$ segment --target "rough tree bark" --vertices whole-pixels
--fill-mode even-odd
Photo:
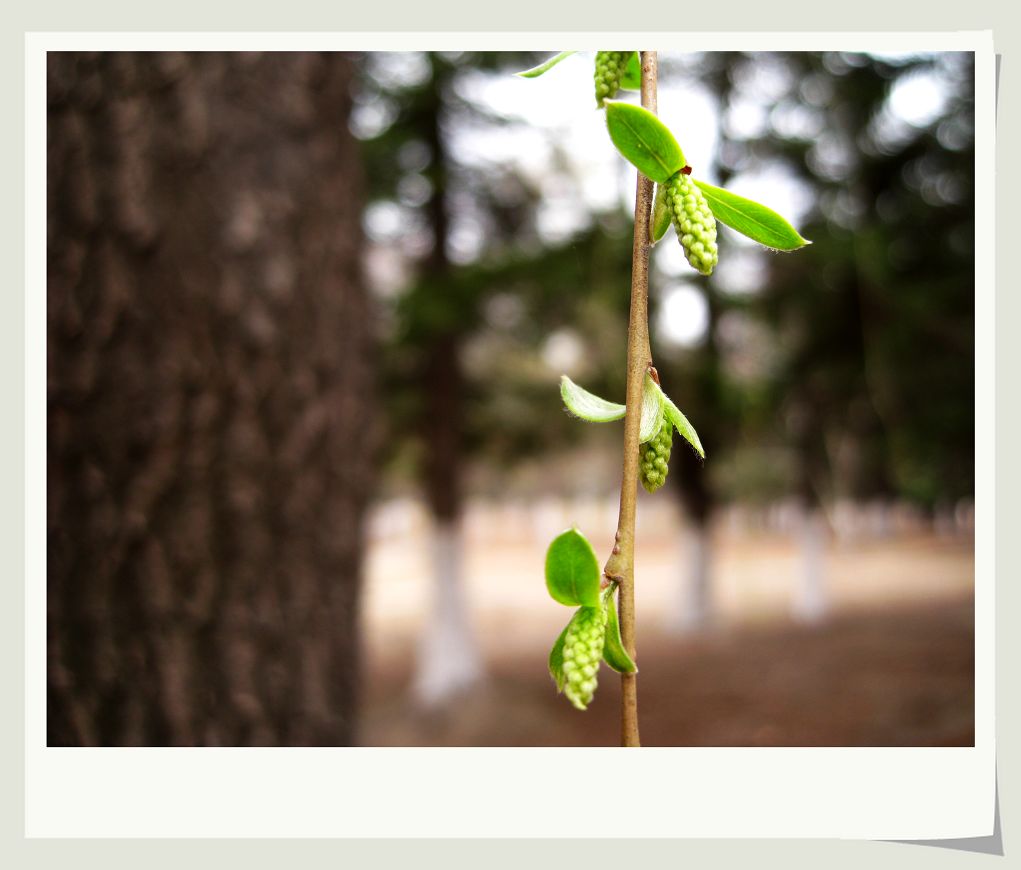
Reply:
[[[60,745],[266,745],[347,744],[354,739],[361,525],[371,472],[367,414],[372,390],[367,301],[360,273],[360,164],[347,124],[351,63],[343,54],[49,54],[48,206],[48,741]]]

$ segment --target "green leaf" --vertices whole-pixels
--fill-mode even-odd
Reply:
[[[701,458],[705,459],[705,453],[697,434],[693,427],[684,415],[666,394],[661,391],[665,416],[675,427],[680,435],[694,448]]]
[[[603,603],[607,617],[604,639],[603,658],[610,667],[621,673],[636,673],[638,669],[635,663],[625,649],[620,632],[617,611],[613,596],[613,585],[603,597]],[[561,648],[561,666],[562,664],[562,646]]]
[[[561,379],[561,393],[565,405],[571,413],[580,418],[592,422],[608,422],[624,418],[626,411],[626,406],[607,401],[583,389],[564,375]]]
[[[557,639],[552,648],[549,655],[548,664],[549,672],[557,687],[557,692],[562,692],[566,681],[566,678],[563,671],[563,651],[570,620]]]
[[[516,76],[526,78],[535,78],[540,76],[559,63],[568,57],[578,52],[575,51],[564,51],[554,56],[543,63],[535,67],[525,71],[515,73]]]
[[[639,52],[636,51],[631,53],[624,73],[620,82],[620,88],[628,90],[640,90],[641,86],[641,65]]]
[[[608,422],[618,420],[626,415],[626,406],[607,401],[581,388],[565,375],[561,377],[561,393],[565,405],[573,415],[590,422]],[[664,395],[647,373],[643,385],[643,396],[639,437],[641,444],[654,438],[661,428],[665,415]]]
[[[599,586],[601,574],[596,556],[589,542],[577,529],[570,529],[555,538],[547,551],[545,567],[546,584],[551,597],[560,603],[570,606],[599,606]]]
[[[662,425],[664,417],[663,394],[659,387],[647,372],[643,384],[643,396],[639,438],[641,443],[645,443],[655,437]]]
[[[657,184],[652,220],[650,226],[651,241],[653,245],[662,238],[670,227],[672,220],[671,212],[666,199],[666,188],[661,184]]]
[[[605,101],[608,134],[619,152],[647,177],[658,183],[664,183],[686,165],[684,155],[674,136],[658,117],[643,107],[620,101]]]
[[[786,219],[765,206],[721,188],[693,179],[695,184],[702,190],[716,219],[768,248],[780,251],[790,251],[798,249],[812,243],[800,235]]]

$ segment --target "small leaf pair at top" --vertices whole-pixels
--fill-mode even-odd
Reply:
[[[619,88],[627,90],[640,90],[641,84],[641,66],[639,52],[630,52],[619,84]],[[541,64],[528,70],[515,73],[516,76],[524,78],[537,78],[570,56],[577,53],[576,51],[561,52],[545,61]]]
[[[605,105],[607,126],[611,140],[621,154],[645,176],[658,183],[664,183],[685,167],[686,163],[682,149],[671,132],[656,115],[641,106],[621,101],[607,101]]]
[[[535,78],[540,76],[570,56],[578,52],[575,51],[565,51],[557,54],[541,64],[528,70],[516,73],[516,76],[524,78]]]
[[[611,584],[603,594],[603,606],[606,612],[606,625],[604,638],[603,659],[611,668],[620,673],[636,673],[638,669],[635,663],[626,650],[622,641],[614,595],[616,584]]]
[[[594,607],[599,605],[601,571],[595,554],[588,540],[577,529],[572,528],[557,536],[551,543],[546,554],[545,575],[547,589],[554,600],[568,606],[585,606]]]

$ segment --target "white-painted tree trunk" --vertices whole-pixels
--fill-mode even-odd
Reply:
[[[432,601],[429,615],[420,640],[413,689],[414,699],[426,706],[437,706],[473,685],[482,678],[483,669],[480,651],[470,624],[463,582],[462,563],[463,547],[460,526],[456,523],[436,523],[432,532]]]
[[[826,523],[822,511],[817,508],[804,513],[801,535],[802,565],[792,607],[795,618],[803,622],[818,623],[824,619],[829,609],[828,591],[826,587],[825,564]]]
[[[685,634],[695,633],[706,629],[711,624],[713,615],[711,588],[711,544],[708,525],[691,524],[687,526],[684,534],[680,537],[679,552],[679,564],[688,566],[682,570],[677,606],[670,611],[666,625],[667,629],[676,633]]]

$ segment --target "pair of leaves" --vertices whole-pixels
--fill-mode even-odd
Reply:
[[[606,615],[606,621],[602,654],[602,659],[614,670],[620,673],[637,673],[637,666],[624,647],[621,635],[614,596],[615,586],[611,586],[606,590],[598,605]],[[563,669],[564,661],[564,648],[567,634],[571,624],[593,608],[579,607],[558,637],[551,650],[548,659],[548,670],[559,692],[563,692],[566,682],[566,676]]]
[[[659,185],[652,225],[653,242],[662,237],[670,225],[669,209],[666,204],[663,185],[687,165],[681,148],[673,134],[657,116],[643,107],[619,101],[606,101],[606,116],[609,135],[619,152],[643,174]],[[715,219],[770,249],[781,251],[792,251],[809,244],[786,219],[765,206],[721,188],[693,179],[704,194]]]
[[[564,403],[571,413],[589,422],[609,422],[624,418],[627,406],[607,401],[585,390],[565,375],[561,379],[561,392]],[[663,420],[663,411],[661,403],[656,393],[657,387],[650,377],[646,375],[643,391],[643,399],[640,432],[640,439],[642,443],[651,439],[658,432]]]
[[[631,53],[623,76],[620,82],[620,88],[630,90],[639,90],[641,85],[641,69],[639,56],[637,51]],[[524,78],[537,78],[570,56],[577,53],[576,51],[561,52],[539,65],[528,70],[516,73],[517,76]]]
[[[642,444],[655,437],[663,424],[673,425],[677,431],[695,450],[704,459],[704,450],[694,428],[685,416],[654,380],[646,373],[643,385],[642,413],[639,439]],[[561,379],[561,394],[566,407],[573,415],[590,422],[608,422],[624,418],[627,406],[607,401],[591,393],[573,382],[564,374]]]

